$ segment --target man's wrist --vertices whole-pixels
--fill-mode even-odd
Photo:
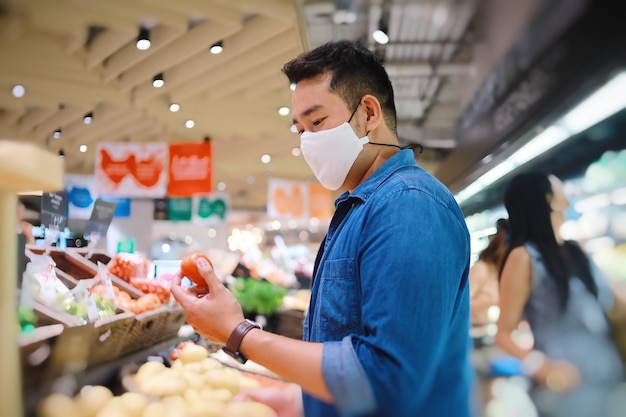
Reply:
[[[239,362],[243,364],[248,360],[241,352],[241,344],[245,336],[253,329],[261,329],[261,325],[251,320],[247,319],[236,325],[238,326],[234,329],[222,350]]]

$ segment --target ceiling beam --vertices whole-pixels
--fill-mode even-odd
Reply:
[[[52,109],[44,108],[34,108],[26,113],[20,120],[18,130],[20,134],[24,134],[32,130],[36,126],[50,118],[50,117],[56,113],[56,110]]]
[[[209,88],[219,84],[248,70],[247,62],[255,62],[257,66],[273,61],[278,72],[284,63],[293,58],[299,53],[299,48],[294,48],[293,43],[286,39],[274,38],[274,40],[265,44],[263,48],[258,48],[248,54],[243,55],[213,69],[178,87],[171,92],[171,97],[174,102],[179,102],[189,97],[205,91]]]
[[[288,21],[293,21],[297,18],[296,11],[296,6],[293,0],[264,0],[261,2],[257,0],[218,0],[219,2],[237,6],[243,11],[247,13],[254,13]]]
[[[209,48],[212,44],[231,35],[239,30],[242,26],[209,20],[194,27],[187,32],[170,43],[157,53],[148,57],[121,75],[120,82],[120,86],[123,91],[128,91],[134,86],[154,76],[154,71],[164,71],[186,60],[197,53]]]
[[[98,35],[92,40],[87,52],[86,63],[86,68],[90,70],[101,64],[107,58],[137,37],[137,30],[119,29],[107,29]]]
[[[103,70],[103,78],[107,83],[119,76],[125,71],[133,68],[157,54],[185,32],[184,29],[170,27],[163,25],[158,25],[150,30],[150,35],[151,47],[147,50],[138,50],[134,42],[128,43],[124,46],[116,53],[110,56],[106,61]]]
[[[278,73],[273,72],[257,82],[253,85],[249,85],[243,89],[243,95],[245,99],[250,99],[255,98],[268,92],[279,88],[288,86],[288,80],[282,71]]]
[[[389,76],[392,77],[416,77],[439,76],[460,76],[467,75],[470,73],[472,66],[466,63],[442,63],[438,64],[426,63],[387,62],[386,62],[385,67]]]
[[[134,99],[136,103],[142,103],[151,98],[167,93],[183,83],[209,71],[209,70],[261,45],[278,35],[287,36],[286,31],[292,27],[289,23],[263,16],[256,16],[244,22],[241,30],[230,37],[225,42],[226,46],[222,54],[216,55],[208,53],[199,53],[180,64],[164,71],[164,77],[167,81],[163,88],[156,89],[148,82],[138,85],[134,91]]]
[[[54,130],[60,127],[64,129],[70,124],[80,119],[81,120],[84,115],[92,109],[84,106],[79,106],[72,104],[68,104],[62,109],[57,110],[53,117],[52,117],[34,127],[34,128],[30,135],[32,137],[36,140],[41,140],[51,135]]]

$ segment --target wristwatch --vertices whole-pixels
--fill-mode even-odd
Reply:
[[[252,320],[246,319],[239,324],[234,330],[230,336],[226,344],[222,349],[226,353],[238,361],[239,363],[244,364],[247,362],[247,358],[239,351],[241,343],[244,337],[247,333],[253,329],[261,329],[260,325]]]

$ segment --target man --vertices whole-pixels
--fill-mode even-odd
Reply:
[[[346,190],[336,201],[336,211],[319,253],[313,278],[311,303],[304,326],[304,341],[299,341],[262,331],[250,324],[238,326],[244,320],[238,303],[222,285],[206,262],[198,264],[208,286],[183,290],[175,284],[172,291],[187,312],[188,321],[204,336],[240,353],[302,387],[305,417],[359,416],[428,417],[465,417],[469,415],[469,395],[472,371],[469,362],[469,308],[468,275],[470,254],[469,237],[462,214],[453,197],[444,186],[417,165],[412,150],[401,150],[398,144],[393,89],[384,68],[370,51],[351,41],[324,44],[284,65],[283,71],[296,86],[292,100],[294,122],[300,133],[302,154],[318,179],[326,188]]]

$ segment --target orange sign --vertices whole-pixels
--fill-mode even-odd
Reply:
[[[141,197],[156,198],[165,196],[167,180],[165,167],[167,162],[167,145],[163,143],[146,143],[142,144],[124,143],[99,143],[97,149],[95,169],[96,187],[99,194],[111,196],[128,197]]]
[[[318,183],[310,183],[308,187],[308,199],[309,217],[313,217],[322,220],[330,220],[334,212],[334,204],[332,192]]]
[[[169,180],[167,192],[168,196],[173,197],[189,197],[199,193],[210,193],[212,190],[212,147],[210,142],[205,142],[201,143],[195,143],[173,144],[169,145]]]

